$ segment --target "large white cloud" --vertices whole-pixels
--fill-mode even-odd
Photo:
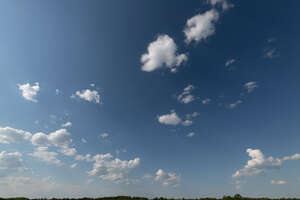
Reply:
[[[48,147],[38,147],[35,152],[27,154],[40,160],[42,160],[41,161],[49,164],[62,165],[62,163],[58,158],[57,160],[58,153],[54,152],[48,151]]]
[[[13,128],[9,127],[0,127],[0,143],[5,144],[16,143],[25,141],[30,139],[32,134],[23,130]]]
[[[65,129],[60,129],[56,131],[51,133],[48,135],[44,133],[40,132],[33,135],[31,139],[32,143],[32,144],[40,146],[50,146],[65,147],[72,143],[71,134]]]
[[[76,96],[87,101],[97,103],[95,104],[99,104],[101,101],[100,96],[98,92],[99,91],[86,89],[81,91],[76,91],[76,93],[71,96],[71,98],[75,98]]]
[[[184,88],[183,92],[179,95],[178,94],[177,100],[182,103],[187,104],[195,100],[194,94],[193,96],[191,93],[191,92],[194,88],[194,86],[192,85],[188,85],[188,86]]]
[[[192,41],[199,42],[207,38],[215,33],[215,22],[219,20],[219,15],[217,11],[215,9],[211,9],[211,10],[204,12],[206,13],[196,15],[191,18],[187,20],[185,30],[184,28],[185,38],[186,36],[185,42],[188,44],[192,42]]]
[[[166,114],[159,116],[158,116],[157,120],[158,118],[159,123],[169,125],[177,125],[181,123],[182,121],[180,117],[179,118],[175,111],[171,111],[171,113],[170,114]]]
[[[188,59],[186,54],[177,54],[177,46],[172,38],[167,35],[159,35],[155,41],[151,42],[147,48],[148,52],[142,55],[141,58],[142,65],[141,69],[144,71],[149,72],[165,67],[169,69],[173,72],[175,72],[180,65]]]
[[[40,87],[38,82],[37,82],[33,85],[28,84],[30,83],[22,84],[18,84],[19,90],[23,91],[22,92],[22,96],[27,100],[34,102],[38,102],[38,100],[36,98],[38,91],[39,93]]]
[[[11,173],[20,172],[24,170],[22,156],[23,155],[19,152],[9,152],[4,151],[0,152],[0,177],[2,176],[6,176]]]
[[[162,185],[166,186],[177,183],[180,179],[179,176],[174,173],[169,172],[169,173],[164,172],[162,169],[158,169],[160,170],[157,170],[156,175],[154,179],[155,181],[159,181],[163,184]]]
[[[108,180],[116,182],[122,182],[128,180],[126,177],[127,173],[131,170],[139,166],[140,162],[140,158],[136,158],[132,160],[121,160],[118,158],[112,159],[112,155],[110,154],[98,154],[93,157],[94,164],[93,165],[93,169],[87,172],[91,176],[97,175],[100,179],[104,180]]]

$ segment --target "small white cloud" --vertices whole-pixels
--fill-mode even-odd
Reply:
[[[68,121],[68,122],[65,123],[61,125],[63,127],[68,128],[66,127],[71,127],[72,125],[72,123]]]
[[[23,84],[18,84],[19,90],[23,91],[22,92],[22,96],[27,100],[34,102],[38,102],[38,100],[36,98],[38,91],[39,93],[40,87],[38,82],[35,83],[35,84],[31,86],[29,83],[24,84],[22,85]]]
[[[254,91],[256,87],[257,89],[259,87],[257,83],[258,82],[250,81],[252,82],[248,82],[244,84],[244,88],[247,89],[248,93],[250,93]]]
[[[165,67],[171,70],[171,72],[176,72],[177,69],[182,63],[187,61],[187,55],[185,54],[177,54],[177,46],[172,38],[167,35],[159,35],[155,41],[151,42],[147,49],[149,51],[141,56],[142,68],[141,66],[142,71],[149,72]]]
[[[70,169],[71,167],[72,169],[76,167],[77,165],[77,163],[73,163],[75,164],[70,165]]]
[[[77,155],[75,156],[75,160],[80,161],[84,161],[89,162],[93,161],[93,159],[90,154],[85,154],[87,155]]]
[[[182,124],[184,126],[191,126],[193,123],[193,121],[186,119],[188,120],[183,121]]]
[[[103,138],[105,138],[109,136],[109,134],[105,132],[103,133],[102,133],[99,135]]]
[[[191,132],[187,134],[187,137],[191,137],[195,136],[195,133],[193,132]]]
[[[278,56],[279,54],[276,48],[268,48],[264,50],[264,57],[266,58],[270,58],[271,59]]]
[[[163,186],[167,186],[169,185],[178,183],[180,179],[175,173],[170,173],[172,172],[168,173],[164,172],[162,169],[158,169],[160,170],[157,170],[156,175],[154,179],[156,181],[157,181],[161,182]]]
[[[72,143],[71,134],[65,129],[60,129],[47,135],[46,134],[41,132],[37,133],[34,134],[31,139],[32,144],[40,146],[53,146],[51,145],[58,147],[65,147]]]
[[[67,146],[63,147],[60,149],[60,151],[61,153],[67,156],[74,156],[77,152],[78,151],[74,148],[71,148]]]
[[[31,138],[32,134],[23,130],[13,128],[9,127],[0,127],[0,145],[1,143],[4,144],[17,143],[22,142]]]
[[[193,85],[189,85],[185,88],[184,88],[183,92],[179,95],[178,94],[177,100],[182,103],[187,104],[195,100],[195,99],[194,95],[191,95],[191,91],[195,88],[194,87]]]
[[[237,107],[238,105],[242,103],[242,101],[241,100],[237,100],[237,101],[233,103],[228,105],[228,108],[233,109]]]
[[[61,93],[62,92],[58,89],[55,90],[56,95],[60,95]]]
[[[62,162],[58,159],[57,158],[58,153],[54,152],[50,152],[46,150],[48,150],[48,147],[38,147],[35,152],[27,154],[40,160],[42,160],[41,161],[49,164],[62,165]]]
[[[202,100],[202,104],[208,104],[212,101],[211,100],[210,98],[205,98],[207,99]]]
[[[213,9],[202,14],[198,14],[187,20],[185,30],[184,28],[185,38],[186,36],[185,42],[188,44],[192,42],[193,40],[197,43],[207,38],[215,33],[215,25],[214,23],[219,20],[219,15],[217,11]]]
[[[92,87],[95,87],[95,84],[93,83],[89,85]]]
[[[76,91],[76,93],[71,96],[71,98],[75,98],[76,96],[87,101],[97,103],[95,104],[99,104],[101,102],[100,100],[100,96],[98,92],[99,91],[86,89],[81,91]]]
[[[281,185],[286,184],[286,181],[282,180],[271,180],[270,183],[271,184]]]
[[[227,67],[231,65],[237,61],[234,59],[230,59],[226,61],[225,66]]]
[[[194,112],[190,114],[186,114],[186,118],[189,119],[194,118],[200,115],[198,112]]]
[[[176,125],[180,124],[182,120],[178,117],[175,111],[171,111],[171,113],[169,114],[162,115],[157,117],[157,118],[159,122],[159,123],[169,125]]]
[[[226,0],[208,0],[208,1],[212,6],[221,5],[223,11],[225,11],[229,9],[234,7],[234,5],[230,3]]]
[[[87,140],[85,138],[81,138],[81,142],[83,143],[87,143]]]

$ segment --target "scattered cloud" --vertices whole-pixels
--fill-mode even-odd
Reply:
[[[77,163],[73,163],[75,164],[70,165],[70,169],[71,167],[72,169],[77,167]]]
[[[41,161],[49,164],[62,165],[62,163],[59,159],[55,158],[58,156],[58,153],[54,152],[50,152],[48,151],[48,147],[38,147],[35,152],[27,154],[40,160],[42,160]]]
[[[106,180],[113,181],[119,183],[123,182],[127,180],[126,176],[130,170],[131,170],[139,166],[140,162],[140,158],[136,158],[132,160],[121,160],[118,158],[112,159],[112,155],[110,154],[98,154],[93,157],[94,164],[93,169],[87,172],[91,176],[97,175],[102,180]]]
[[[226,67],[228,67],[237,61],[234,59],[228,59],[225,64]]]
[[[60,129],[56,131],[51,133],[48,135],[44,133],[41,132],[37,133],[34,134],[31,139],[32,144],[40,146],[53,146],[51,145],[58,147],[65,147],[72,143],[71,134],[65,129]]]
[[[158,181],[162,183],[162,185],[166,186],[178,183],[180,179],[175,173],[170,173],[172,172],[167,173],[165,172],[161,169],[159,169],[158,171],[157,169],[156,175],[154,179],[156,181]]]
[[[99,104],[101,102],[100,100],[100,96],[98,92],[99,91],[86,89],[81,91],[76,91],[76,93],[71,96],[71,98],[75,98],[76,96],[87,101],[97,103],[95,104]]]
[[[30,83],[28,83],[21,85],[23,84],[18,84],[19,90],[23,91],[22,92],[22,95],[25,99],[36,103],[37,102],[39,101],[36,98],[37,95],[40,89],[39,83],[37,81],[35,84],[31,86]]]
[[[81,142],[83,143],[87,143],[87,140],[85,138],[81,138]]]
[[[229,9],[234,7],[234,5],[230,3],[226,0],[208,0],[208,1],[212,6],[221,5],[222,10],[225,11]]]
[[[237,107],[238,105],[242,103],[242,101],[241,100],[237,100],[237,101],[228,105],[228,108],[233,109]]]
[[[167,125],[176,125],[180,124],[182,120],[178,117],[175,111],[171,111],[170,114],[167,114],[159,116],[157,118],[159,122],[159,123]]]
[[[286,184],[286,181],[282,180],[272,180],[271,179],[270,184],[281,185]]]
[[[202,104],[208,104],[212,101],[211,100],[210,98],[205,98],[207,99],[202,100]]]
[[[191,96],[191,92],[194,88],[194,86],[193,85],[189,85],[185,88],[184,88],[183,92],[179,95],[178,94],[177,100],[182,103],[187,104],[195,100],[195,98],[192,94]]]
[[[182,124],[184,126],[191,126],[193,123],[193,121],[186,119],[188,120],[183,121]]]
[[[186,114],[186,118],[189,119],[194,118],[200,115],[200,113],[196,112],[194,112],[190,114]]]
[[[187,134],[187,137],[191,137],[195,136],[195,133],[193,132],[191,132]]]
[[[68,122],[65,123],[61,125],[61,126],[65,128],[73,126],[72,125],[72,123],[68,121]]]
[[[17,143],[25,141],[30,139],[32,135],[30,132],[26,132],[26,131],[9,127],[0,127],[0,144],[4,144]]]
[[[105,132],[103,133],[102,133],[99,135],[103,138],[105,138],[109,136],[109,134]]]
[[[177,54],[177,46],[172,38],[167,35],[159,35],[155,41],[151,42],[147,49],[149,51],[141,56],[142,68],[141,66],[142,71],[149,72],[162,68],[168,68],[172,72],[176,72],[177,68],[188,59],[186,54]]]
[[[24,171],[25,168],[23,166],[22,154],[19,152],[9,152],[3,151],[1,152],[0,153],[0,177],[9,175],[9,174],[17,172],[21,172]]]
[[[257,89],[259,87],[257,83],[258,82],[250,81],[252,82],[248,82],[244,84],[244,88],[247,89],[248,93],[250,93],[254,91],[256,87]]]
[[[185,38],[186,36],[185,42],[188,44],[192,42],[193,40],[197,43],[207,38],[215,33],[215,25],[214,23],[219,20],[219,15],[217,11],[213,9],[202,14],[198,14],[187,20],[185,30],[184,28]]]

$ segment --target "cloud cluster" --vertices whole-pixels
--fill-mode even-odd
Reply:
[[[140,162],[140,158],[136,158],[132,160],[121,160],[118,158],[112,159],[112,155],[110,154],[96,154],[92,159],[93,162],[94,160],[93,169],[87,172],[91,176],[95,176],[93,175],[99,176],[100,179],[113,181],[119,183],[127,180],[126,176],[129,171],[139,166]]]
[[[185,104],[187,104],[195,100],[194,94],[193,96],[191,93],[191,92],[194,88],[194,86],[192,85],[188,85],[188,86],[184,88],[183,92],[179,95],[178,94],[177,100],[182,103]]]
[[[71,98],[75,98],[76,96],[84,100],[98,104],[101,102],[99,93],[97,92],[99,91],[86,89],[81,91],[76,91],[76,93],[71,96]]]
[[[32,153],[27,154],[40,160],[42,160],[41,161],[49,164],[62,165],[62,163],[58,158],[57,160],[58,153],[54,152],[48,151],[48,147],[39,147]]]
[[[178,54],[177,51],[177,46],[172,38],[167,35],[159,35],[155,41],[151,42],[148,46],[147,50],[148,52],[142,55],[141,58],[142,65],[141,69],[146,72],[150,72],[161,68],[167,68],[171,70],[171,72],[176,72],[177,68],[184,62],[187,61],[187,55],[185,54]]]
[[[12,173],[19,172],[23,171],[25,169],[23,166],[22,154],[19,152],[9,152],[3,151],[1,152],[0,153],[0,177],[2,176],[6,176]]]
[[[158,171],[157,169],[156,175],[154,179],[156,181],[158,181],[162,183],[162,185],[166,186],[174,184],[179,182],[180,179],[179,176],[174,173],[168,172],[170,173],[167,173],[161,169],[159,169]]]
[[[30,85],[30,83],[22,84],[18,84],[18,89],[22,91],[22,96],[27,100],[34,102],[38,102],[38,100],[36,98],[38,91],[39,93],[40,88],[39,84],[37,81],[34,85]]]
[[[65,147],[72,143],[71,134],[65,129],[60,129],[58,130],[47,135],[47,134],[41,132],[37,133],[34,134],[31,139],[32,143],[32,144],[40,146],[52,146],[61,147]]]
[[[218,13],[215,9],[211,9],[211,10],[204,12],[206,13],[196,15],[191,18],[187,20],[185,29],[184,30],[185,38],[186,36],[185,42],[188,44],[194,41],[197,43],[207,38],[215,33],[215,22],[217,22],[219,18],[219,14]]]
[[[9,127],[0,127],[0,144],[5,144],[16,143],[23,142],[30,139],[32,134],[30,132],[26,132],[26,131],[13,128]]]

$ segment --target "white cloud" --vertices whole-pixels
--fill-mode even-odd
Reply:
[[[82,155],[78,154],[80,155],[76,155],[75,157],[75,160],[80,161],[84,161],[89,162],[93,161],[93,159],[90,154]]]
[[[195,136],[195,133],[193,132],[191,132],[187,134],[187,137],[191,137]]]
[[[72,169],[76,167],[77,165],[77,163],[73,163],[75,164],[70,165],[70,169],[71,167]]]
[[[65,123],[61,125],[63,127],[68,128],[66,127],[71,127],[72,125],[72,123],[68,121],[68,122]]]
[[[249,160],[248,161],[246,165],[241,169],[236,171],[232,176],[234,178],[245,176],[250,176],[257,175],[270,169],[275,169],[281,166],[283,161],[280,159],[275,159],[272,157],[265,158],[265,157],[262,152],[258,149],[250,149],[250,148],[246,150],[251,159]]]
[[[60,95],[61,93],[62,92],[58,89],[55,90],[56,95]]]
[[[33,84],[32,86],[28,83],[21,85],[23,84],[18,84],[19,90],[23,91],[22,92],[22,96],[27,100],[34,102],[38,102],[38,100],[36,98],[38,91],[39,93],[40,87],[38,82],[36,82],[34,86]]]
[[[221,5],[223,11],[225,11],[229,9],[234,7],[234,5],[230,3],[229,4],[227,0],[208,0],[208,1],[212,6]]]
[[[254,91],[256,87],[257,89],[259,87],[257,83],[258,82],[250,81],[252,82],[248,82],[244,84],[244,88],[247,89],[248,93],[250,93]]]
[[[194,88],[194,86],[193,85],[189,85],[185,88],[184,88],[183,92],[179,95],[178,94],[177,100],[182,103],[187,104],[195,100],[195,98],[192,94],[191,96],[191,92]]]
[[[291,156],[287,156],[283,158],[284,161],[291,160],[300,160],[300,154],[295,154]]]
[[[95,87],[95,84],[93,83],[90,84],[91,87]]]
[[[105,132],[103,133],[102,133],[99,135],[103,138],[105,138],[109,136],[109,134]]]
[[[0,152],[0,177],[2,176],[6,176],[11,173],[20,172],[24,170],[22,156],[23,155],[19,152],[9,152],[4,151]]]
[[[183,121],[182,124],[182,125],[187,126],[191,126],[193,123],[193,121],[186,119],[188,120]]]
[[[178,117],[175,111],[171,111],[171,113],[169,114],[162,115],[157,117],[157,118],[159,122],[159,123],[169,125],[176,125],[180,124],[182,120]]]
[[[207,38],[215,33],[215,25],[214,23],[219,20],[219,15],[217,11],[213,9],[202,14],[198,14],[187,20],[185,30],[184,28],[185,38],[186,36],[185,42],[188,44],[194,40],[197,43]]]
[[[58,147],[65,147],[72,143],[71,134],[65,129],[60,129],[47,135],[44,133],[40,132],[33,135],[31,139],[32,143],[32,144],[40,146],[53,146],[51,145]]]
[[[76,154],[77,150],[74,148],[72,148],[65,146],[61,148],[60,151],[61,153],[67,156],[74,156]]]
[[[279,55],[277,49],[275,48],[267,48],[264,52],[264,57],[272,59],[273,58],[278,56]]]
[[[205,98],[207,99],[202,100],[202,104],[208,104],[212,101],[211,100],[210,98]]]
[[[151,42],[147,48],[148,52],[142,55],[141,58],[142,65],[141,69],[144,71],[149,72],[165,67],[169,69],[173,72],[175,72],[180,65],[188,59],[186,54],[177,54],[177,46],[172,38],[167,35],[159,35],[155,41]]]
[[[62,165],[62,163],[59,159],[55,158],[58,156],[58,153],[54,152],[50,152],[46,150],[48,150],[48,147],[38,147],[35,152],[27,154],[33,157],[37,158],[43,162],[50,164],[61,165]]]
[[[93,169],[87,172],[91,176],[97,175],[100,179],[113,181],[118,183],[122,182],[127,179],[126,178],[127,173],[131,170],[139,166],[140,162],[140,158],[136,158],[132,160],[121,160],[118,158],[112,159],[112,155],[110,154],[98,154],[93,157],[94,164]]]
[[[271,180],[270,183],[271,184],[281,185],[286,184],[286,181],[282,180]]]
[[[71,98],[75,98],[77,96],[80,98],[90,102],[94,102],[94,103],[98,104],[102,101],[100,101],[100,96],[98,92],[99,91],[86,89],[81,91],[76,91],[76,93],[71,96]]]
[[[228,59],[225,64],[226,68],[227,67],[231,65],[237,61],[234,59]]]
[[[83,143],[87,143],[87,140],[85,138],[81,138],[81,142]]]
[[[162,183],[162,185],[166,186],[177,183],[178,181],[179,183],[180,178],[174,173],[167,173],[162,170],[163,169],[158,169],[160,170],[157,170],[156,175],[154,179],[156,181],[158,181]]]
[[[242,103],[242,101],[241,100],[237,100],[237,101],[233,103],[228,105],[229,108],[232,109],[236,108],[238,105]]]
[[[190,114],[186,114],[186,118],[189,119],[194,118],[200,115],[198,112],[194,112]]]
[[[13,128],[9,127],[0,127],[0,144],[6,144],[22,142],[31,138],[32,134],[30,132],[26,132],[26,131]]]

